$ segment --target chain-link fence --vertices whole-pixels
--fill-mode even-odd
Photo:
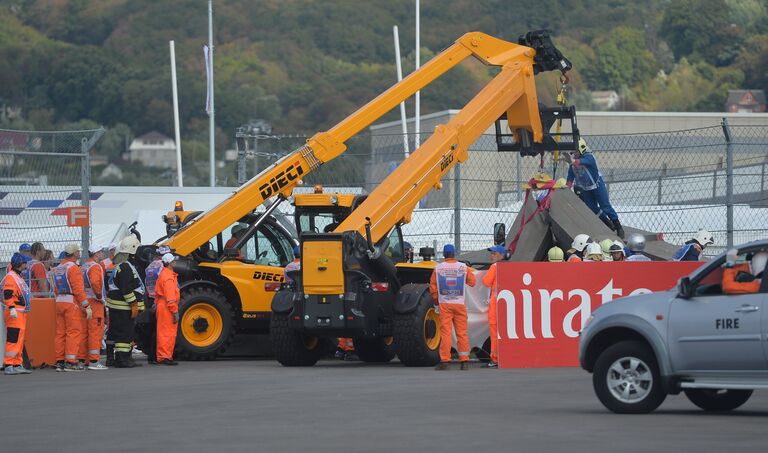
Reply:
[[[768,165],[768,126],[743,126],[724,122],[722,126],[658,133],[584,136],[594,153],[609,190],[611,201],[625,225],[660,234],[668,242],[681,245],[700,229],[707,229],[715,235],[716,246],[707,249],[708,254],[718,253],[731,241],[735,244],[768,237],[768,203],[766,169]],[[469,160],[453,169],[442,182],[442,190],[429,192],[414,212],[411,223],[403,228],[406,238],[417,248],[453,241],[463,251],[485,248],[492,240],[493,223],[501,222],[510,227],[521,208],[525,194],[523,185],[540,171],[556,178],[566,177],[567,165],[548,152],[544,157],[522,157],[517,153],[496,151],[495,135],[484,135],[471,146]],[[404,160],[405,152],[402,134],[382,134],[374,132],[360,135],[347,142],[348,151],[305,178],[305,183],[370,192]],[[285,147],[275,139],[260,140],[259,150],[269,143],[271,156],[263,154],[261,168],[303,143],[303,138],[296,137],[292,147]],[[415,136],[408,135],[409,149],[413,150]]]
[[[57,258],[66,243],[77,242],[86,250],[90,239],[90,227],[67,227],[69,207],[90,206],[90,163],[89,152],[104,133],[103,129],[80,131],[53,132],[0,130],[0,264],[8,262],[12,254],[18,250],[21,244],[39,242],[47,249],[52,251],[53,259]],[[3,264],[1,273],[6,270]]]

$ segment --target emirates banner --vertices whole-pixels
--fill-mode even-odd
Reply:
[[[616,262],[538,263],[499,263],[497,279],[498,291],[498,306],[499,366],[503,368],[533,368],[578,366],[578,340],[579,333],[591,312],[599,306],[621,297],[672,289],[681,277],[689,274],[703,264],[699,262]]]

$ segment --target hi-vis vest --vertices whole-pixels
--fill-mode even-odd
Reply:
[[[123,262],[129,266],[133,275],[133,278],[139,282],[140,286],[133,291],[135,291],[144,294],[145,292],[145,288],[144,284],[140,278],[138,273],[136,269],[130,261]],[[108,283],[108,287],[109,291],[118,291],[119,289],[116,285],[114,281],[116,274],[119,270],[121,266],[115,266],[113,272],[109,276]]]
[[[31,259],[33,260],[30,260],[26,269],[23,274],[24,278],[27,283],[31,288],[33,276],[32,275],[32,270],[34,266],[40,264],[40,265],[44,264],[40,261],[35,259]]]
[[[467,270],[466,264],[459,262],[443,262],[438,264],[435,270],[438,293],[438,302],[441,304],[445,303],[450,304],[465,304],[465,286]]]
[[[54,286],[56,290],[56,302],[74,302],[72,287],[68,279],[68,269],[72,266],[77,266],[73,261],[68,261],[52,269],[52,273],[54,282]]]
[[[104,274],[103,270],[99,264],[92,261],[85,263],[82,268],[84,279],[85,290],[87,298],[94,299],[98,299],[102,301],[106,300],[106,296],[105,289],[103,284],[104,278]],[[97,266],[102,274],[102,284],[101,288],[98,288],[100,294],[97,296],[91,284],[89,275],[90,269],[95,266]]]
[[[163,268],[163,264],[162,260],[158,259],[151,262],[147,267],[145,273],[145,284],[147,291],[149,297],[155,298],[156,294],[156,286],[160,273]]]
[[[572,167],[574,175],[574,180],[573,185],[585,191],[590,191],[596,189],[599,183],[594,179],[592,175],[586,167],[581,165],[577,166],[573,165]]]
[[[22,277],[21,277],[15,272],[11,270],[0,282],[0,288],[4,287],[6,279],[11,278],[13,279],[15,283],[21,294],[23,305],[24,303],[24,313],[31,311],[31,292],[29,287]],[[5,308],[5,303],[1,305]]]

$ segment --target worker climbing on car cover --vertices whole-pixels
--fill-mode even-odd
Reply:
[[[584,256],[584,252],[588,244],[592,242],[591,238],[585,234],[578,234],[574,239],[572,243],[571,247],[574,251],[569,257],[567,261],[570,262],[578,262],[583,261]]]
[[[26,316],[30,309],[31,297],[31,290],[22,276],[31,258],[20,253],[13,253],[10,264],[11,269],[2,280],[3,304],[6,332],[5,353],[3,360],[4,374],[8,375],[27,374],[32,372],[23,367],[23,358],[22,354],[26,329]]]
[[[713,234],[706,230],[699,230],[692,239],[688,241],[676,251],[672,258],[675,261],[699,261],[702,251],[709,245],[714,245]]]
[[[179,320],[178,304],[180,300],[180,293],[178,283],[178,276],[175,270],[176,256],[171,253],[165,253],[162,257],[163,268],[160,273],[156,285],[156,294],[155,303],[157,330],[156,337],[156,359],[158,365],[178,365],[173,359],[173,352],[175,345]]]
[[[440,363],[436,366],[435,370],[447,370],[451,360],[452,330],[456,331],[458,353],[461,364],[461,370],[469,370],[469,345],[467,319],[467,311],[465,303],[465,284],[474,287],[476,281],[472,271],[466,264],[459,262],[455,259],[455,248],[453,244],[446,244],[443,249],[444,261],[438,264],[431,276],[430,283],[430,292],[434,301],[438,303],[440,322]]]
[[[722,279],[722,289],[725,294],[751,294],[759,292],[764,270],[768,261],[768,252],[758,252],[753,255],[750,262],[736,263],[738,252],[735,248],[727,252],[726,257],[726,261]]]
[[[563,262],[564,260],[564,253],[562,249],[560,247],[554,246],[548,250],[548,262]]]
[[[491,349],[490,354],[490,360],[487,366],[493,368],[498,366],[498,341],[497,318],[497,263],[503,259],[507,249],[502,245],[495,245],[487,249],[491,254],[491,259],[492,263],[487,272],[482,278],[483,285],[490,288],[490,292],[488,312],[488,322],[489,328]]]
[[[572,155],[564,153],[565,158],[570,164],[567,177],[567,183],[582,200],[603,222],[621,238],[624,238],[624,231],[617,214],[610,202],[607,188],[598,168],[596,160],[584,139],[580,137],[577,150]]]

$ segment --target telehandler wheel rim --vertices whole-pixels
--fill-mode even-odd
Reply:
[[[319,338],[317,337],[308,337],[304,339],[304,344],[305,348],[309,351],[314,350],[317,346],[319,342]]]
[[[217,308],[205,303],[199,303],[191,306],[185,311],[182,320],[182,333],[187,341],[192,345],[196,347],[207,347],[213,345],[221,336],[223,329],[223,319]]]
[[[435,350],[439,347],[440,341],[440,330],[439,328],[440,324],[439,315],[434,308],[429,308],[424,318],[424,331],[425,343],[430,350]]]

